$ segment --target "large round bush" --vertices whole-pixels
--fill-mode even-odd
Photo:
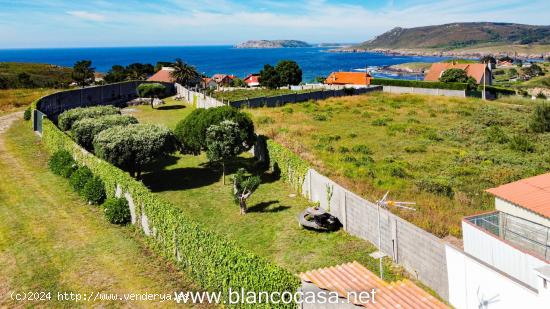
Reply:
[[[86,182],[84,186],[82,191],[82,195],[90,204],[97,205],[102,204],[106,196],[104,183],[99,177],[95,176]]]
[[[105,215],[108,221],[113,224],[117,224],[121,225],[129,223],[131,220],[131,215],[128,203],[125,198],[108,198],[103,205],[104,207]]]
[[[58,124],[59,128],[65,131],[70,130],[74,122],[86,118],[97,118],[102,116],[109,115],[120,114],[120,110],[116,107],[107,105],[108,106],[101,106],[87,107],[83,108],[81,107],[68,110],[59,115],[58,120]]]
[[[195,110],[188,116],[179,122],[176,128],[175,133],[182,147],[182,152],[196,155],[203,151],[207,151],[206,134],[207,129],[213,125],[218,125],[223,121],[227,120],[236,123],[239,128],[239,138],[244,141],[244,148],[247,150],[251,148],[255,141],[254,124],[248,115],[233,107],[226,106],[222,107],[207,109],[199,109]]]
[[[51,156],[49,160],[48,165],[50,169],[53,173],[64,177],[69,178],[76,168],[76,162],[68,151],[64,150],[58,150]]]
[[[115,126],[125,126],[138,123],[137,119],[132,116],[114,114],[116,115],[108,115],[95,118],[87,118],[76,121],[72,126],[73,137],[77,143],[89,151],[93,150],[93,138],[102,131]]]
[[[72,174],[69,181],[73,189],[77,192],[81,194],[82,194],[84,187],[89,180],[93,178],[93,175],[89,168],[85,166],[81,166],[73,173]]]
[[[133,176],[140,178],[143,165],[160,160],[165,156],[173,152],[177,149],[177,140],[171,131],[167,128],[159,125],[147,124],[134,124],[124,127],[118,126],[107,129],[95,136],[93,143],[95,152],[97,156],[129,172]]]

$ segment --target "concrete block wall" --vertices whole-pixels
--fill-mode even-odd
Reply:
[[[393,86],[389,86],[383,85],[383,92],[394,93],[399,93],[397,94],[406,93],[441,96],[458,97],[466,97],[466,91],[464,90],[437,89],[425,88],[409,87]]]
[[[139,84],[144,83],[152,83],[147,81],[130,81],[124,82],[90,87],[58,92],[44,97],[39,100],[37,104],[37,109],[47,115],[49,119],[56,121],[59,114],[66,110],[78,107],[102,105],[115,105],[122,104],[132,99],[137,97],[136,89]],[[170,83],[162,83],[167,87],[167,91],[166,95],[170,95],[174,93],[174,85]]]
[[[312,201],[318,202],[323,209],[328,210],[341,221],[345,230],[352,235],[367,240],[378,247],[379,241],[379,229],[381,238],[380,250],[397,263],[404,266],[406,270],[435,291],[446,300],[448,296],[448,277],[444,241],[384,209],[378,209],[377,205],[351,192],[313,169],[309,169],[306,175],[302,189],[303,194]],[[329,203],[327,187],[332,189],[332,196]],[[380,229],[378,223],[378,214],[380,214]]]

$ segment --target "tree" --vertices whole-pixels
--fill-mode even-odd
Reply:
[[[24,88],[33,88],[35,85],[33,81],[31,80],[31,76],[28,74],[24,72],[17,74],[17,79],[19,87]]]
[[[144,80],[150,75],[154,73],[154,68],[151,64],[133,63],[129,65],[125,68],[125,69],[128,79],[133,80]]]
[[[128,75],[126,71],[125,67],[124,67],[120,65],[113,65],[112,67],[107,73],[104,78],[104,80],[108,83],[112,83],[121,82],[127,79]]]
[[[536,64],[531,64],[531,66],[523,69],[523,73],[530,78],[536,77],[537,76],[544,75],[544,73],[541,67]]]
[[[181,149],[182,153],[197,155],[202,151],[207,151],[206,136],[206,132],[209,127],[213,125],[218,125],[225,120],[229,120],[237,124],[239,129],[239,135],[244,144],[245,150],[251,149],[256,139],[253,122],[247,114],[233,107],[227,106],[214,108],[206,109],[197,109],[192,112],[185,118],[178,123],[176,127],[175,134],[181,145]]]
[[[244,169],[240,168],[235,175],[233,181],[233,186],[234,199],[236,203],[240,206],[240,214],[243,215],[247,213],[247,207],[246,203],[248,198],[256,191],[260,184],[260,177],[256,176],[246,176],[246,172]]]
[[[496,60],[493,56],[489,55],[482,56],[479,60],[480,63],[484,63],[487,64],[491,63],[492,64],[496,64]]]
[[[230,84],[231,87],[247,87],[247,85],[242,79],[235,77],[237,78],[232,79],[231,83]]]
[[[442,82],[457,82],[464,83],[468,82],[468,76],[465,70],[453,68],[451,69],[445,70],[439,79]]]
[[[325,76],[316,76],[313,80],[314,83],[321,83],[321,84],[325,82],[326,78]]]
[[[172,132],[167,128],[159,125],[147,124],[134,124],[123,127],[118,126],[107,129],[96,135],[93,141],[94,151],[97,156],[129,172],[131,176],[140,179],[142,171],[144,165],[150,163],[157,161],[176,150],[177,142]]]
[[[125,126],[139,123],[135,117],[127,115],[120,115],[116,114],[114,115],[108,115],[95,118],[84,118],[73,123],[71,130],[75,141],[80,145],[89,151],[93,151],[93,140],[96,135],[105,130],[115,126]]]
[[[263,69],[260,71],[260,75],[259,80],[261,86],[270,89],[277,89],[281,84],[281,79],[278,73],[273,66],[269,65],[270,64],[265,64]]]
[[[72,75],[71,73],[72,78],[79,86],[84,87],[93,83],[94,79],[95,68],[91,67],[92,62],[89,60],[83,60],[77,61],[74,65]]]
[[[508,56],[505,56],[498,59],[501,62],[509,62],[513,63],[514,62],[514,58],[513,60],[512,58]]]
[[[166,88],[163,84],[157,83],[142,83],[144,84],[140,84],[137,88],[138,95],[143,98],[150,98],[151,100],[151,107],[154,108],[154,99],[164,95],[166,92]]]
[[[193,85],[200,81],[200,75],[194,67],[184,63],[179,57],[173,65],[174,71],[171,72],[171,76],[175,79],[176,82],[182,85],[187,86]]]
[[[225,165],[226,161],[234,158],[243,152],[247,150],[245,142],[242,138],[240,133],[240,129],[237,123],[229,120],[225,120],[217,125],[212,125],[207,129],[206,136],[207,152],[206,150],[207,157],[210,162],[220,162],[222,166],[222,180],[225,186]]]
[[[288,60],[285,60],[278,62],[275,68],[279,76],[280,80],[280,85],[299,85],[302,81],[302,71],[298,64],[294,61]]]

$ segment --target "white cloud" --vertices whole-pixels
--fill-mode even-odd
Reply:
[[[106,17],[103,15],[86,11],[68,11],[67,14],[85,20],[98,22],[105,21]]]

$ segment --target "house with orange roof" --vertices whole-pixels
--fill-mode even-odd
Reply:
[[[429,70],[426,74],[424,78],[425,81],[438,81],[445,71],[451,69],[460,69],[464,70],[469,77],[473,77],[477,84],[482,84],[484,79],[487,86],[492,84],[492,76],[491,71],[487,64],[477,63],[452,63],[440,62],[438,63],[433,63]]]
[[[206,78],[202,78],[202,80],[201,85],[203,89],[217,89],[218,85],[218,83],[211,78],[205,77]]]
[[[250,74],[243,79],[243,80],[248,86],[249,87],[256,87],[260,86],[259,77],[260,77],[259,74]]]
[[[432,295],[419,287],[409,280],[405,279],[389,283],[381,279],[358,262],[353,262],[309,271],[299,274],[302,281],[302,291],[305,295],[312,293],[319,296],[337,294],[339,298],[338,303],[326,302],[322,304],[305,302],[300,307],[304,309],[323,308],[356,308],[360,307],[373,308],[392,308],[415,309],[429,308],[433,309],[449,307]]]
[[[210,78],[214,81],[220,86],[227,86],[231,84],[231,82],[235,77],[234,75],[222,74],[215,74]]]
[[[175,83],[175,79],[173,78],[171,74],[174,70],[174,68],[170,67],[162,67],[161,69],[146,80],[151,81],[162,82],[171,83]]]
[[[337,85],[358,86],[369,86],[372,78],[368,73],[358,72],[333,72],[325,79],[324,83],[330,85]]]

